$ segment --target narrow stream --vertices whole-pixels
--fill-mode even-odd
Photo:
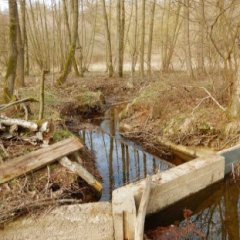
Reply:
[[[103,190],[101,200],[111,200],[112,192],[113,190],[126,184],[132,182],[139,180],[155,173],[159,170],[162,171],[166,170],[173,166],[171,163],[152,155],[146,152],[138,145],[121,137],[118,131],[119,124],[118,117],[119,109],[115,107],[106,112],[105,116],[105,120],[101,123],[99,128],[94,130],[81,130],[79,134],[86,146],[94,152],[96,159],[96,165],[103,179]]]
[[[174,235],[170,235],[162,230],[157,234],[155,239],[191,239],[195,240],[202,239],[214,239],[240,240],[240,223],[239,219],[240,207],[240,183],[234,183],[229,177],[219,183],[215,184],[200,192],[180,201],[159,213],[147,217],[146,222],[146,230],[153,229],[160,227],[170,226],[172,224],[179,226],[184,226],[186,222],[183,216],[183,209],[190,209],[193,213],[190,219],[194,227],[189,229],[190,234],[186,237],[174,238]],[[98,169],[103,179],[103,191],[101,200],[111,200],[113,190],[126,184],[132,182],[139,180],[149,175],[156,173],[158,170],[163,171],[174,166],[170,163],[146,152],[138,145],[131,141],[125,139],[118,133],[119,122],[118,118],[119,108],[113,108],[106,112],[105,119],[101,123],[99,128],[92,130],[81,130],[79,133],[87,147],[94,152]]]

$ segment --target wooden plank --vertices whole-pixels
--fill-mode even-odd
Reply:
[[[6,162],[0,165],[0,184],[4,183],[29,172],[36,170],[56,161],[56,160],[81,149],[83,146],[78,138],[72,137],[74,138],[69,138],[44,148],[27,154]]]
[[[102,184],[96,180],[94,176],[90,173],[82,166],[79,163],[73,162],[67,157],[64,157],[59,160],[59,162],[60,164],[71,171],[77,174],[83,179],[91,186],[96,190],[99,192],[103,191],[102,190]]]
[[[144,239],[144,227],[146,212],[150,196],[151,189],[150,178],[147,178],[146,181],[146,185],[143,193],[142,196],[136,220],[135,230],[135,234],[134,239],[136,240],[140,240]]]

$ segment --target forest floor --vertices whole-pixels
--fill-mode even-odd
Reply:
[[[217,74],[209,80],[209,76],[198,76],[198,80],[191,80],[184,72],[175,72],[165,74],[153,73],[152,78],[142,81],[137,78],[133,80],[127,75],[123,78],[109,78],[100,74],[89,74],[81,80],[71,76],[61,88],[55,87],[52,81],[52,76],[47,76],[45,96],[45,119],[54,121],[55,130],[53,141],[58,141],[71,135],[71,131],[77,133],[82,128],[90,128],[92,124],[101,122],[107,109],[118,104],[125,104],[125,108],[120,114],[120,130],[123,135],[141,144],[146,150],[161,157],[166,152],[158,142],[156,137],[166,138],[174,143],[218,150],[234,145],[240,140],[240,123],[236,122],[232,123],[228,120],[226,111],[228,99],[227,90],[229,83],[224,80],[221,73]],[[85,202],[93,201],[97,199],[93,191],[77,177],[55,163],[49,168],[43,169],[33,174],[16,179],[7,184],[0,187],[0,203],[0,213],[3,217],[0,222],[3,223],[29,211],[29,206],[34,206],[34,212],[38,207],[36,202],[54,197],[61,199],[71,198]],[[15,138],[2,143],[8,153],[8,157],[1,152],[4,161],[41,147],[30,145]],[[31,97],[38,98],[39,86],[39,77],[32,76],[27,79],[28,85],[17,92],[18,98]],[[93,155],[85,148],[82,153],[85,166],[91,173],[99,179],[101,178],[97,171]],[[23,117],[24,113],[17,108],[13,108],[5,113],[10,117]],[[30,103],[32,114],[31,119],[38,119],[38,103]]]

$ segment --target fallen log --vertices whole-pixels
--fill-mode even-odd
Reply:
[[[38,129],[38,125],[36,123],[20,119],[15,119],[6,117],[1,115],[0,118],[0,124],[7,126],[9,126],[16,125],[21,127],[26,128],[32,131],[37,131]]]
[[[135,235],[134,239],[136,240],[140,240],[144,239],[144,226],[146,213],[149,200],[150,196],[151,188],[151,183],[150,178],[147,178],[146,181],[145,189],[144,189],[140,203],[140,204],[136,220],[135,231]]]
[[[11,102],[7,104],[1,105],[0,107],[0,111],[2,111],[10,107],[20,104],[28,102],[37,102],[39,101],[33,98],[25,98],[20,100],[19,100],[12,102]]]
[[[77,174],[83,179],[91,186],[96,190],[99,192],[103,191],[102,190],[102,184],[96,180],[94,176],[86,170],[83,166],[76,162],[72,162],[68,157],[64,157],[59,160],[59,162],[60,164],[71,171]]]
[[[15,178],[25,174],[43,167],[65,156],[81,149],[83,146],[80,141],[76,137],[72,137],[48,146],[42,149],[37,150],[29,153],[25,155],[3,163],[4,164],[0,164],[0,184],[7,182]]]

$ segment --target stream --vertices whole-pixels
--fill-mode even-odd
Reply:
[[[103,191],[100,201],[107,201],[111,200],[112,192],[113,190],[131,182],[134,182],[146,177],[148,175],[152,175],[158,171],[163,171],[168,169],[174,165],[166,161],[146,152],[138,145],[120,136],[118,129],[119,129],[119,121],[118,116],[119,112],[119,108],[115,107],[108,110],[105,114],[105,118],[97,129],[91,130],[81,130],[79,134],[85,144],[94,154],[97,168],[103,180]]]
[[[171,237],[171,232],[166,233],[162,230],[156,233],[156,239],[215,239],[240,240],[239,230],[240,224],[239,220],[240,204],[240,184],[235,182],[229,177],[219,183],[217,183],[187,198],[182,200],[158,213],[147,217],[145,226],[146,230],[155,230],[159,227],[165,227],[174,224],[181,227],[186,225],[183,214],[183,209],[190,209],[192,214],[189,220],[191,223],[187,237],[181,237],[181,231],[177,233],[179,238],[174,238],[175,231]],[[100,124],[98,128],[93,130],[81,130],[79,134],[85,144],[95,155],[97,168],[103,179],[103,189],[101,201],[110,201],[113,190],[131,182],[137,181],[159,171],[164,171],[174,166],[174,165],[164,160],[145,151],[137,144],[122,137],[119,133],[119,121],[118,116],[119,112],[119,108],[112,108],[106,112],[104,120]]]

